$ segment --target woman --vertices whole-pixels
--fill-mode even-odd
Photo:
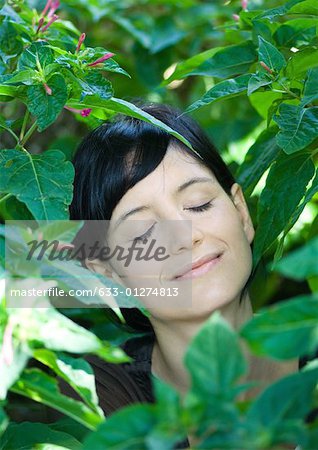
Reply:
[[[146,244],[151,238],[158,244],[164,242],[169,258],[158,261],[142,261],[125,267],[121,260],[102,261],[97,258],[85,262],[89,269],[103,274],[124,286],[140,289],[144,285],[161,288],[178,287],[181,291],[181,303],[166,294],[154,303],[153,297],[139,297],[151,314],[149,319],[136,309],[123,308],[122,312],[128,324],[138,331],[149,332],[145,337],[129,339],[123,347],[126,352],[137,360],[132,364],[112,365],[90,358],[96,374],[97,388],[102,407],[107,414],[133,401],[153,401],[151,378],[156,376],[171,384],[183,395],[189,387],[189,376],[183,365],[183,357],[189,343],[214,310],[219,310],[224,317],[236,330],[254,314],[247,288],[252,276],[252,246],[254,229],[241,187],[236,182],[215,148],[200,128],[191,118],[168,106],[152,104],[141,108],[184,136],[191,144],[194,151],[166,132],[138,119],[122,117],[113,122],[101,125],[84,139],[75,156],[74,198],[70,209],[71,219],[108,220],[107,241],[110,247],[138,241]],[[280,363],[251,356],[245,349],[250,365],[249,379],[261,381],[263,386],[288,373],[297,370],[297,362]],[[162,223],[168,224],[166,234]]]

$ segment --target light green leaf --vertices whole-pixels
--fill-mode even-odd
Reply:
[[[187,113],[209,104],[216,101],[226,98],[231,98],[238,95],[242,94],[247,88],[249,80],[251,76],[250,74],[246,74],[233,79],[226,80],[219,83],[214,86],[208,91],[205,94],[202,98],[195,102],[186,109]]]
[[[74,419],[88,428],[94,430],[102,422],[102,418],[83,403],[72,399],[60,393],[57,382],[55,379],[38,369],[26,369],[22,374],[18,381],[11,387],[11,391],[30,398],[38,402],[42,403],[55,409]]]
[[[250,77],[248,85],[248,90],[247,95],[249,96],[250,95],[261,87],[266,86],[272,83],[274,81],[265,74],[260,73],[258,74],[254,74]]]
[[[285,58],[279,50],[275,46],[268,42],[259,35],[259,52],[258,50],[259,57],[259,61],[263,62],[274,72],[279,72],[286,64]]]
[[[22,345],[14,339],[12,341],[12,362],[7,361],[4,355],[11,352],[10,348],[8,348],[8,343],[3,344],[3,341],[0,347],[0,375],[1,373],[0,382],[0,400],[4,400],[6,398],[7,392],[10,388],[18,379],[21,373],[24,369],[28,361],[31,356],[31,352],[26,345]],[[3,348],[5,344],[6,348]]]
[[[294,79],[298,80],[305,77],[308,70],[314,68],[318,66],[318,50],[314,47],[309,46],[308,48],[306,47],[293,54],[292,58],[289,59],[286,69],[286,76],[292,80]]]
[[[285,15],[293,6],[304,1],[305,0],[292,0],[280,6],[268,10],[264,10],[266,11],[261,13],[254,19],[264,19],[266,18],[271,19],[277,16]]]
[[[282,103],[279,108],[279,115],[274,115],[273,120],[280,126],[280,131],[277,136],[277,144],[288,154],[292,154],[304,148],[313,142],[318,136],[318,107],[304,108],[298,106]]]
[[[289,13],[294,14],[310,15],[314,15],[318,16],[318,6],[316,0],[305,0],[307,1],[302,1],[302,2],[293,6],[289,11]]]
[[[315,168],[309,153],[301,153],[288,156],[282,153],[272,166],[266,180],[266,185],[260,196],[258,205],[257,218],[258,225],[254,242],[253,253],[254,265],[258,262],[262,254],[275,240],[288,224],[291,217],[305,193],[307,185],[313,176]]]
[[[28,208],[36,219],[42,220],[57,219],[68,219],[68,206],[72,199],[72,183],[74,175],[74,169],[71,163],[65,161],[65,157],[63,153],[57,150],[50,150],[38,155],[32,155],[25,151],[11,150],[1,150],[0,157],[1,176],[0,183],[0,191],[4,193],[10,193],[16,196],[16,198],[26,204]]]
[[[318,345],[318,296],[303,295],[275,305],[262,310],[250,321],[243,326],[240,333],[248,342],[252,350],[259,355],[266,355],[283,360],[285,360],[307,355],[314,354]]]
[[[54,122],[62,110],[67,100],[67,87],[63,76],[59,74],[54,74],[49,80],[47,84],[52,91],[51,95],[47,94],[43,85],[41,84],[29,86],[27,90],[27,96],[28,98],[27,105],[30,111],[37,119],[39,131],[42,131]]]
[[[104,417],[102,410],[98,405],[98,398],[96,393],[94,372],[88,362],[81,358],[73,358],[67,355],[58,354],[46,349],[36,349],[33,354],[34,358],[51,368],[58,376],[66,381],[82,398],[85,403],[94,411],[102,417]]]
[[[82,447],[79,441],[69,434],[59,431],[53,430],[50,426],[43,423],[31,422],[26,422],[22,423],[11,423],[7,429],[2,439],[5,447],[0,447],[4,450],[14,449],[29,450],[37,449],[46,447],[39,446],[42,444],[46,445],[47,450],[50,444],[57,448],[63,448],[75,450],[80,450]]]
[[[281,151],[276,142],[276,137],[277,131],[276,127],[271,127],[260,134],[260,135],[248,151],[242,164],[240,165],[236,174],[237,181],[242,187],[246,195],[251,195],[256,185],[263,174],[277,157]]]
[[[27,85],[31,85],[33,84],[35,79],[35,75],[36,75],[34,71],[30,69],[25,69],[27,70],[18,71],[17,73],[13,73],[11,77],[5,82],[8,84],[17,83],[21,83]]]
[[[38,70],[39,66],[43,69],[48,65],[54,63],[54,56],[53,52],[48,43],[43,40],[41,40],[33,43],[24,50],[18,62],[18,70],[20,71],[28,69],[34,69]]]
[[[283,274],[284,276],[298,280],[303,280],[311,276],[318,275],[318,237],[307,242],[303,247],[291,253],[275,264],[272,268],[272,270],[275,270]],[[301,260],[301,264],[299,263]]]

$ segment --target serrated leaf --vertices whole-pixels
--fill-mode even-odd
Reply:
[[[274,115],[273,120],[280,126],[280,131],[277,136],[277,144],[288,154],[292,154],[303,149],[314,141],[318,136],[318,107],[304,108],[298,106],[282,103],[279,108],[279,115]]]
[[[274,72],[279,72],[286,64],[285,58],[279,50],[275,46],[268,42],[259,35],[259,48],[258,52],[259,56],[259,61],[263,62]]]
[[[253,351],[260,355],[268,355],[275,358],[285,360],[307,355],[314,354],[318,345],[318,296],[303,295],[275,305],[262,310],[250,321],[243,326],[240,333],[248,342]]]
[[[54,122],[66,103],[67,99],[67,87],[63,76],[59,74],[53,74],[47,83],[52,91],[51,96],[46,92],[44,86],[40,84],[29,86],[27,90],[27,96],[28,98],[27,105],[31,113],[36,117],[39,131],[42,131]]]
[[[10,193],[14,195],[21,201],[26,204],[28,208],[36,219],[42,220],[57,219],[68,219],[68,206],[72,199],[72,182],[74,175],[74,169],[71,163],[65,161],[65,157],[63,153],[57,150],[50,150],[38,155],[32,155],[27,152],[12,149],[10,150],[2,150],[0,154],[0,166],[2,169],[2,173],[0,181],[0,191],[4,193]]]
[[[313,176],[315,168],[310,155],[301,153],[290,156],[283,154],[280,155],[272,166],[266,180],[266,185],[260,196],[258,205],[257,218],[258,225],[254,242],[253,253],[254,265],[258,262],[262,254],[275,240],[288,224],[291,217],[305,193],[307,185]]]
[[[251,76],[250,74],[246,74],[233,79],[226,80],[219,83],[214,86],[208,91],[205,94],[202,98],[195,102],[186,109],[187,113],[209,104],[218,100],[226,98],[231,98],[238,95],[242,94],[247,88]]]

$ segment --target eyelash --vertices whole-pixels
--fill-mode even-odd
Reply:
[[[187,208],[185,209],[200,213],[201,212],[208,210],[212,205],[212,200],[210,200],[210,201],[202,205],[195,207]],[[144,239],[148,239],[151,235],[155,224],[152,225],[152,226],[147,232],[140,236],[133,239],[134,243],[135,242],[143,241]]]

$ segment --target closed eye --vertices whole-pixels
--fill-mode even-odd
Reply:
[[[140,236],[133,239],[133,242],[138,242],[146,240],[151,236],[153,229],[155,225],[155,222],[149,229],[147,232]],[[146,243],[145,241],[144,243]]]
[[[185,208],[188,210],[190,210],[196,212],[201,212],[210,209],[212,205],[212,200],[210,200],[210,201],[202,205],[195,207]]]

